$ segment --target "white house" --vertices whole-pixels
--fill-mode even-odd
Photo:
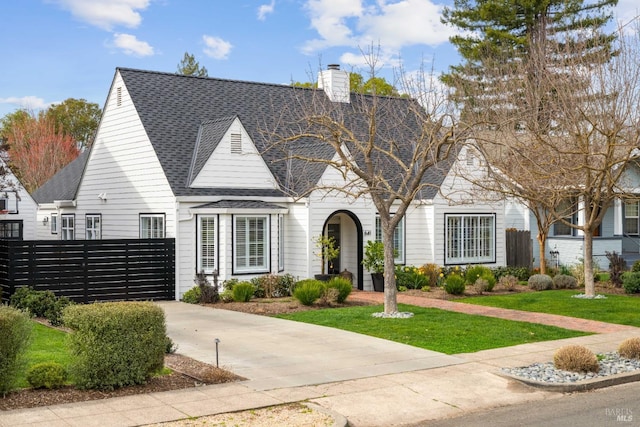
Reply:
[[[3,172],[2,183],[0,187],[0,239],[11,240],[31,240],[36,238],[36,220],[37,204],[31,196],[24,188],[16,177],[11,171],[3,160],[0,159],[0,168]]]
[[[84,239],[175,238],[176,247],[176,298],[192,287],[195,272],[218,272],[221,280],[237,277],[243,279],[267,273],[290,274],[301,279],[320,273],[321,263],[314,253],[314,235],[327,234],[335,237],[342,251],[334,267],[337,271],[349,270],[354,276],[354,285],[361,289],[372,289],[371,279],[361,264],[365,243],[379,236],[376,208],[366,196],[353,199],[316,190],[303,197],[292,197],[292,193],[305,194],[319,182],[343,179],[334,170],[320,166],[278,161],[278,152],[264,150],[264,126],[276,122],[302,98],[317,94],[317,90],[270,84],[206,78],[120,68],[115,73],[93,147],[75,164],[38,190],[37,197],[41,203],[40,224],[48,217],[49,227],[40,226],[40,238]],[[417,198],[396,230],[397,263],[412,265],[435,263],[441,265],[463,265],[478,263],[494,266],[505,265],[505,204],[487,204],[469,200],[462,188],[467,182],[456,177],[461,168],[470,172],[479,170],[474,158],[461,151],[461,161],[431,169],[424,178],[432,185]],[[329,101],[347,103],[356,100],[349,92],[348,74],[334,65],[319,76]],[[310,142],[295,149],[319,150]],[[326,151],[314,155],[331,157],[334,153]]]

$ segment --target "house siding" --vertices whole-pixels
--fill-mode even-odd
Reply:
[[[175,218],[175,199],[162,169],[119,73],[117,73],[105,106],[102,120],[77,194],[76,221],[76,238],[80,239],[84,238],[85,228],[85,214],[90,213],[102,213],[102,238],[139,238],[139,214],[165,214],[165,237],[176,237]],[[121,92],[121,105],[117,105],[116,92],[119,88]],[[106,200],[101,200],[97,195],[106,194]]]

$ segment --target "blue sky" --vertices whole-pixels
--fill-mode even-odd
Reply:
[[[380,44],[379,74],[393,82],[393,69],[400,63],[407,72],[415,71],[421,64],[438,72],[459,61],[457,54],[447,40],[453,31],[439,23],[442,6],[453,4],[453,0],[121,0],[6,0],[1,2],[0,49],[0,117],[21,108],[36,110],[68,98],[82,98],[103,106],[116,67],[127,67],[174,73],[186,50],[194,56],[212,77],[287,84],[293,81],[313,80],[319,68],[337,62],[345,69],[368,73],[361,51]],[[615,15],[623,22],[638,14],[637,0],[619,0]]]

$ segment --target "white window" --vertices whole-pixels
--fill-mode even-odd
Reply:
[[[51,234],[57,234],[58,232],[58,215],[56,214],[52,214],[51,216],[51,220],[50,224],[51,228]]]
[[[284,265],[285,255],[285,246],[284,223],[284,215],[279,215],[278,218],[278,270],[283,271],[285,267]]]
[[[459,264],[489,262],[495,262],[495,214],[468,215],[455,214],[445,215],[446,236],[445,261],[446,264]]]
[[[97,240],[101,239],[101,214],[86,214],[86,240]]]
[[[394,231],[393,241],[394,249],[395,256],[394,261],[395,264],[405,264],[405,246],[404,242],[405,238],[405,233],[404,228],[405,218],[403,217],[400,221],[396,227]],[[382,236],[382,229],[380,220],[379,215],[376,215],[375,231],[375,235],[376,241],[383,241]]]
[[[565,221],[574,225],[577,221],[577,216],[575,212],[576,205],[570,201],[567,200],[560,203],[556,209],[558,213],[563,216]],[[573,236],[573,228],[567,224],[558,221],[553,224],[553,228],[554,236]]]
[[[234,272],[243,273],[268,272],[268,257],[269,249],[268,216],[234,216]]]
[[[61,215],[61,240],[75,240],[75,217],[72,213],[71,215],[67,214],[68,215]]]
[[[165,238],[165,218],[164,214],[140,214],[140,238],[144,239],[149,238]]]
[[[624,233],[631,235],[639,235],[639,225],[640,215],[639,202],[635,201],[626,201],[625,204],[624,214],[625,220],[624,224],[625,228]]]
[[[214,216],[198,216],[198,259],[197,272],[203,272],[206,274],[212,274],[217,268],[217,259],[216,255],[217,251],[217,233],[216,222],[217,218]]]

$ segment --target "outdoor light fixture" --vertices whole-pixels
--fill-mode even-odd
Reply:
[[[49,218],[45,216],[43,219],[42,223],[44,224],[42,225],[47,225],[49,220]]]
[[[220,339],[216,338],[215,337],[214,343],[215,341],[216,351],[216,367],[219,367],[219,359],[218,346],[220,342]]]

